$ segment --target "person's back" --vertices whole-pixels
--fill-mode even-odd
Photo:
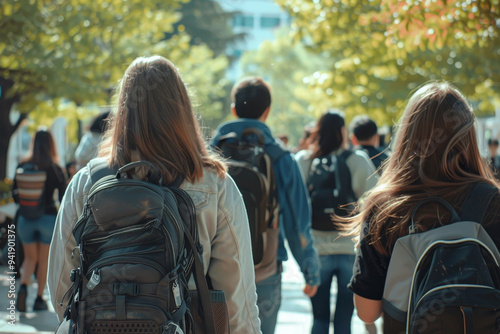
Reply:
[[[315,296],[311,298],[314,319],[311,333],[316,334],[328,333],[332,322],[335,333],[350,333],[352,316],[354,307],[352,293],[346,288],[352,273],[352,269],[355,257],[355,245],[351,237],[342,236],[342,229],[337,225],[338,221],[333,218],[333,213],[337,216],[345,216],[349,214],[353,204],[367,191],[375,185],[378,179],[374,166],[367,155],[361,151],[351,151],[347,149],[347,133],[342,111],[332,109],[328,109],[321,115],[311,133],[311,142],[310,149],[299,151],[295,156],[301,170],[303,178],[309,190],[313,211],[312,218],[313,236],[320,256],[321,266],[321,283]],[[331,297],[330,293],[333,277],[336,277],[337,285],[336,305],[332,308],[330,303]]]
[[[180,75],[174,65],[163,57],[156,56],[148,58],[138,58],[127,69],[121,84],[117,109],[113,116],[101,150],[102,157],[91,161],[91,165],[102,160],[110,168],[119,168],[136,161],[146,161],[154,165],[161,175],[161,184],[168,185],[181,183],[179,188],[188,194],[196,210],[196,224],[199,236],[199,250],[202,250],[203,274],[209,279],[213,289],[224,291],[228,311],[230,331],[240,333],[259,333],[259,324],[248,225],[243,202],[231,178],[227,176],[224,163],[206,150],[204,141],[185,86]],[[51,246],[48,281],[53,305],[60,319],[64,318],[65,293],[71,287],[70,272],[79,266],[78,256],[73,256],[73,249],[78,246],[72,231],[78,219],[84,211],[84,207],[93,184],[89,167],[83,167],[72,179],[57,216],[55,238]],[[117,301],[123,306],[130,297],[126,286],[116,291]],[[139,88],[152,82],[157,83],[154,89],[148,90],[148,100],[143,100]],[[172,290],[172,302],[184,297],[175,294],[174,286],[168,283]],[[196,290],[195,282],[189,281],[189,290]],[[148,207],[153,204],[143,200],[140,205]],[[175,318],[182,318],[182,314],[177,314]],[[132,312],[131,316],[137,316],[137,312]],[[181,262],[180,266],[190,265]],[[178,312],[187,312],[185,308]],[[120,312],[120,317],[127,316]]]
[[[366,115],[359,115],[354,117],[350,125],[351,139],[352,145],[360,149],[367,153],[380,175],[381,171],[380,167],[387,158],[387,154],[383,151],[379,149],[380,140],[376,123]]]
[[[51,242],[57,211],[54,195],[57,189],[59,201],[63,198],[66,187],[66,179],[62,168],[57,164],[58,158],[56,147],[51,132],[39,129],[33,137],[30,157],[19,165],[17,174],[13,184],[13,198],[20,206],[17,225],[17,233],[23,245],[24,259],[21,269],[21,285],[18,292],[17,309],[22,312],[26,311],[27,287],[30,283],[31,275],[36,272],[38,284],[38,294],[33,307],[34,310],[44,310],[48,308],[42,297],[46,280],[49,245]],[[43,185],[35,183],[30,185],[29,174],[27,179],[23,169],[43,172]],[[30,199],[29,194],[34,191],[40,193],[37,201]],[[36,213],[28,208],[24,211],[24,206],[35,206],[40,206]]]
[[[278,201],[280,209],[277,223],[279,228],[271,228],[267,230],[268,236],[267,257],[255,269],[256,282],[260,317],[262,324],[262,332],[266,334],[274,332],[281,300],[281,262],[287,260],[287,253],[283,243],[286,237],[293,255],[300,267],[306,281],[305,294],[314,295],[319,282],[318,263],[318,256],[310,232],[310,209],[305,188],[302,181],[298,167],[289,151],[285,151],[273,164],[277,182]],[[212,146],[217,147],[222,137],[232,133],[240,137],[244,131],[250,128],[255,128],[263,135],[264,149],[272,155],[276,152],[284,150],[272,135],[270,130],[264,123],[270,110],[271,96],[268,85],[261,78],[249,78],[241,81],[235,85],[232,93],[233,105],[232,110],[237,120],[224,123],[217,128],[216,133],[212,140]]]
[[[396,242],[414,231],[431,233],[442,226],[446,227],[458,219],[450,213],[453,209],[460,215],[472,209],[463,207],[473,187],[482,182],[492,189],[494,195],[487,209],[483,219],[477,218],[496,246],[500,248],[500,196],[498,192],[499,185],[479,153],[474,123],[475,119],[472,109],[459,91],[448,83],[429,83],[421,88],[412,96],[400,121],[393,152],[389,158],[383,174],[376,187],[370,191],[363,204],[358,215],[350,219],[357,227],[360,239],[354,274],[349,287],[355,294],[355,302],[359,317],[367,323],[374,322],[382,313],[382,298],[395,286],[385,286],[392,254]],[[428,202],[428,198],[434,198],[451,204],[452,210],[445,209],[441,203]],[[458,324],[469,322],[464,310],[464,318]],[[385,324],[387,330],[391,330],[392,322]],[[480,198],[472,198],[479,203],[486,202]],[[500,286],[498,277],[494,285]],[[444,262],[443,266],[453,264]],[[471,297],[475,293],[470,289]]]

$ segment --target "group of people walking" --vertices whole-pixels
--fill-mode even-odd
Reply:
[[[293,155],[272,133],[266,122],[272,107],[271,88],[261,78],[247,78],[237,83],[232,92],[232,111],[236,119],[219,125],[210,141],[204,140],[196,115],[180,73],[170,61],[160,56],[136,59],[126,71],[119,87],[118,106],[109,116],[109,125],[103,135],[98,157],[115,169],[135,161],[149,161],[159,170],[163,184],[168,185],[182,179],[179,187],[190,195],[196,209],[196,220],[202,252],[203,271],[213,289],[224,291],[231,333],[274,333],[281,301],[282,262],[288,260],[287,244],[304,277],[304,292],[311,300],[313,315],[312,333],[328,333],[332,324],[335,333],[350,333],[354,307],[370,333],[375,331],[373,324],[382,314],[382,296],[389,263],[396,240],[407,234],[412,208],[421,200],[431,196],[439,197],[449,202],[457,211],[473,185],[479,182],[499,187],[487,162],[480,155],[474,125],[474,112],[459,89],[446,82],[428,82],[413,94],[399,122],[392,153],[388,154],[378,147],[377,125],[368,116],[357,116],[348,127],[341,110],[327,109],[309,131],[308,146]],[[48,285],[52,302],[59,319],[64,319],[65,308],[62,302],[72,283],[71,272],[81,264],[74,250],[79,246],[72,231],[84,209],[93,182],[89,168],[83,165],[67,186],[48,133],[40,130],[34,137],[32,155],[27,159],[47,172],[45,215],[36,219],[20,219],[18,229],[24,244],[25,254],[17,305],[20,311],[26,311],[26,287],[37,263],[38,295],[34,309],[43,309],[41,301],[48,259]],[[239,189],[228,174],[225,159],[214,148],[231,133],[240,136],[248,129],[257,129],[262,135],[261,147],[275,157],[272,165],[276,182],[278,213],[264,235],[267,253],[258,265],[254,265],[247,210]],[[482,222],[496,245],[500,248],[500,195],[496,194]],[[450,223],[450,215],[435,205],[428,205],[415,220],[422,230],[433,229],[435,216],[442,226]],[[335,186],[325,192],[335,197],[333,211],[325,210],[321,189],[330,181]],[[337,304],[332,308],[330,293],[334,276],[337,283]],[[317,181],[324,171],[336,173],[336,180]],[[54,189],[58,190],[60,206],[57,214],[53,198]]]

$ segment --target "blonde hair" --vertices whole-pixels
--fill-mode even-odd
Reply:
[[[114,113],[111,117],[110,127],[104,136],[104,141],[99,154],[109,158],[110,164],[120,167],[137,159],[136,154],[142,159],[153,163],[159,170],[166,184],[173,182],[180,174],[191,182],[195,182],[203,177],[203,167],[213,168],[220,177],[225,177],[226,166],[219,158],[209,152],[206,146],[185,85],[178,71],[170,61],[160,56],[147,57],[136,58],[130,65],[126,71],[119,87],[118,104]]]

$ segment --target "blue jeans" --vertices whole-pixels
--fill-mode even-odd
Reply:
[[[56,216],[57,215],[45,214],[39,218],[33,219],[27,219],[20,215],[18,219],[17,232],[20,238],[22,243],[29,244],[39,242],[43,244],[50,244],[55,224]]]
[[[273,334],[276,326],[278,313],[281,303],[281,275],[282,269],[281,264],[279,264],[277,273],[257,283],[256,284],[257,298],[258,296],[257,304],[259,308],[259,316],[261,323],[261,328],[262,334]]]
[[[334,255],[320,255],[321,266],[320,275],[321,283],[315,296],[311,298],[314,319],[311,334],[328,334],[332,319],[330,302],[331,300],[331,287],[333,276],[336,276],[338,285],[335,311],[333,317],[334,334],[351,334],[351,321],[354,308],[353,299],[353,294],[347,287],[352,275],[355,255],[338,254]]]

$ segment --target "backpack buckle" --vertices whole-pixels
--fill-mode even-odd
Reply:
[[[181,329],[179,325],[171,321],[169,321],[163,326],[163,330],[162,334],[184,334],[183,330]]]
[[[413,224],[412,223],[409,227],[409,234],[412,234],[417,233],[417,227]]]
[[[139,294],[139,284],[135,283],[114,283],[113,286],[113,294],[116,295],[127,295],[134,296]]]

